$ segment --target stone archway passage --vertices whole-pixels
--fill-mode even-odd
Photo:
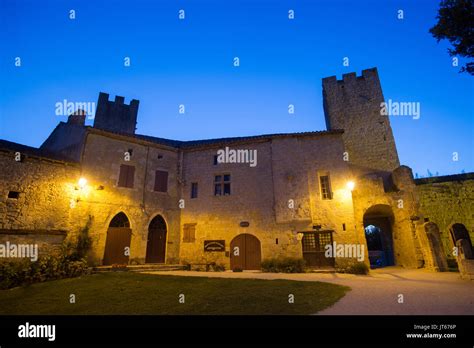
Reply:
[[[129,252],[132,232],[128,218],[123,212],[119,212],[111,221],[107,233],[105,249],[104,254],[103,265],[110,265],[117,264],[121,265],[128,264],[129,260]]]
[[[231,242],[230,247],[230,265],[231,269],[254,270],[261,270],[261,248],[260,241],[254,236],[250,234],[240,234],[234,238]]]
[[[369,258],[370,263],[372,268],[382,267],[394,265],[394,255],[392,233],[392,224],[394,217],[390,206],[381,204],[370,207],[366,212],[363,219],[366,239]]]
[[[148,236],[146,256],[145,263],[165,263],[166,250],[167,230],[166,223],[162,216],[158,215],[150,222],[148,232]]]

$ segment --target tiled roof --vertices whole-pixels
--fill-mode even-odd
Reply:
[[[133,135],[127,135],[129,136],[159,144],[180,148],[191,148],[209,145],[226,144],[238,142],[247,142],[252,141],[267,140],[275,138],[294,137],[306,137],[331,134],[342,134],[344,130],[333,130],[331,131],[318,131],[294,133],[282,133],[258,135],[254,136],[220,138],[199,140],[183,141],[173,140],[137,134]]]
[[[57,161],[66,162],[73,162],[66,157],[59,154],[46,151],[42,149],[36,148],[5,140],[0,139],[0,150],[14,151],[31,156],[45,158]]]

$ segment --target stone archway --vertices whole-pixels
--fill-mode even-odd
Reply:
[[[457,246],[459,240],[465,240],[460,244],[465,246],[462,252],[468,260],[474,258],[474,251],[472,246],[472,242],[470,238],[469,233],[467,229],[464,224],[458,223],[454,223],[449,230],[453,244],[453,246]]]
[[[125,213],[120,212],[114,216],[110,223],[108,228],[104,253],[103,265],[111,265],[115,264],[124,265],[128,264],[130,252],[130,245],[132,232],[129,220]]]
[[[441,238],[438,226],[432,222],[428,222],[424,224],[424,230],[426,234],[430,250],[429,250],[432,256],[432,261],[433,265],[432,265],[435,270],[443,271],[447,270],[448,266],[443,246],[441,240]]]
[[[395,264],[393,248],[392,225],[393,227],[394,216],[391,208],[389,205],[379,204],[373,206],[366,210],[363,219],[366,241],[370,264],[372,268],[390,266]]]

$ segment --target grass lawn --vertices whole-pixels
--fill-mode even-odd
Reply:
[[[66,279],[35,284],[30,286],[0,291],[0,314],[263,314],[313,314],[328,307],[341,299],[350,288],[343,286],[320,282],[280,280],[234,279],[153,275],[128,272],[109,272],[90,275],[78,278]],[[76,304],[69,303],[70,294],[76,294]],[[179,303],[179,294],[185,294],[185,304]],[[289,304],[289,294],[294,294],[294,303]]]

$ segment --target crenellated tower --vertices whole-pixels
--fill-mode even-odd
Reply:
[[[327,130],[340,129],[344,130],[343,138],[346,150],[349,154],[349,162],[358,166],[377,171],[392,171],[400,165],[394,138],[388,116],[381,115],[381,104],[384,100],[378,73],[376,68],[362,70],[362,76],[358,76],[354,73],[343,74],[343,80],[339,80],[334,76],[323,78],[323,101]]]
[[[124,104],[124,97],[118,96],[115,97],[115,101],[108,101],[110,95],[100,92],[94,122],[94,128],[98,128],[109,131],[121,133],[134,134],[136,129],[138,108],[139,106],[139,100],[132,99],[129,105]]]

